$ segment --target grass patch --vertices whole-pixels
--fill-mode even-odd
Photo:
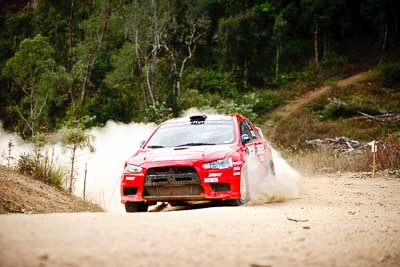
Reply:
[[[371,169],[368,154],[364,153],[355,155],[344,155],[329,147],[321,147],[321,148],[309,150],[300,150],[296,151],[290,150],[284,150],[284,154],[289,164],[299,171],[302,175],[320,175],[326,173],[347,172],[370,171]]]
[[[27,153],[20,156],[17,165],[17,170],[21,173],[28,176],[57,188],[62,189],[68,175],[68,168],[60,165],[55,161],[53,156],[49,157],[48,153],[42,154],[31,153]]]
[[[342,88],[336,87],[328,93],[304,106],[287,118],[274,122],[277,124],[273,141],[276,145],[280,145],[284,147],[304,147],[304,140],[311,139],[344,136],[354,139],[364,141],[383,140],[391,134],[400,132],[400,123],[368,121],[359,118],[358,111],[374,115],[378,112],[387,112],[400,113],[400,93],[396,90],[389,88],[385,88],[376,80],[369,81]],[[337,99],[347,104],[339,104],[330,106],[331,99]]]
[[[379,76],[378,77],[382,85],[386,86],[390,86],[395,85],[400,83],[400,63],[390,63],[380,62],[378,65]]]
[[[298,150],[288,149],[281,149],[282,153],[289,163],[303,175],[319,175],[328,173],[345,172],[367,172],[372,171],[373,159],[373,155],[369,150],[365,150],[358,154],[343,154],[329,147],[321,147],[313,149],[302,149]],[[376,156],[376,166],[377,170],[400,170],[400,138],[392,136],[378,145],[378,152]]]

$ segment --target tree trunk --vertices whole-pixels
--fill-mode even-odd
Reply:
[[[110,16],[110,12],[111,5],[110,1],[109,1],[105,11],[104,10],[104,15],[103,24],[101,28],[99,33],[97,35],[96,41],[95,48],[91,56],[92,56],[89,62],[86,67],[86,70],[83,82],[81,87],[81,91],[80,104],[82,106],[84,102],[85,98],[86,90],[91,78],[92,71],[94,67],[99,51],[102,45],[105,33],[108,27],[108,24]]]
[[[87,163],[86,161],[85,167],[84,178],[83,193],[83,199],[86,200],[86,187],[87,171]]]
[[[67,22],[68,34],[68,44],[67,63],[67,69],[69,73],[71,73],[72,65],[72,45],[73,41],[72,32],[73,11],[74,5],[74,0],[71,0],[70,13],[70,14],[69,18]]]
[[[324,39],[324,43],[323,47],[322,58],[325,58],[327,53],[327,38],[325,35]]]
[[[31,127],[30,125],[31,131],[31,136],[32,140],[34,140],[35,134],[35,129],[34,116],[35,118],[34,114],[33,105],[34,100],[33,95],[33,89],[31,90],[30,99],[30,113]]]
[[[386,51],[387,43],[388,27],[388,20],[387,18],[384,29],[384,33],[382,47],[382,52],[385,52]]]
[[[248,86],[248,67],[249,69],[248,65],[249,65],[247,56],[245,56],[244,64],[243,75],[244,81],[243,85],[245,90],[247,90]]]
[[[70,181],[69,186],[69,190],[68,188],[69,193],[72,193],[73,182],[74,176],[73,178],[74,174],[74,169],[75,159],[75,155],[77,147],[75,145],[72,147],[71,164]]]
[[[314,35],[314,53],[315,67],[317,71],[319,70],[320,66],[319,62],[318,45],[318,24],[316,24],[315,27],[313,37]]]
[[[279,64],[280,52],[280,48],[279,44],[276,48],[276,57],[275,72],[275,80],[278,80],[279,74]]]

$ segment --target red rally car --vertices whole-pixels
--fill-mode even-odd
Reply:
[[[148,206],[154,204],[158,201],[169,202],[172,206],[187,201],[210,200],[223,200],[229,205],[241,205],[249,201],[249,180],[247,166],[247,160],[259,160],[274,175],[274,170],[271,149],[263,137],[261,130],[253,125],[250,120],[239,114],[229,115],[198,115],[189,117],[172,119],[161,124],[152,134],[148,140],[143,142],[139,149],[126,163],[121,179],[121,201],[125,206],[126,212],[142,212],[147,211]]]

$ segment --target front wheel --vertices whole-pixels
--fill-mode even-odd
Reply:
[[[247,167],[248,166],[244,165],[242,167],[242,173],[240,179],[240,192],[241,196],[240,199],[238,199],[226,200],[226,204],[230,206],[239,206],[243,205],[249,201],[250,200],[250,196],[248,178],[248,172]]]
[[[125,204],[125,208],[126,212],[130,213],[133,212],[147,212],[148,206],[148,204],[144,202],[126,202]]]

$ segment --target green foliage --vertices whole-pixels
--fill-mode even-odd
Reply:
[[[228,73],[221,72],[213,70],[201,69],[196,69],[189,73],[186,77],[184,83],[186,88],[192,88],[196,89],[200,92],[205,93],[207,92],[213,94],[217,94],[230,97],[234,96],[237,92],[237,88],[236,84],[233,80],[232,76]]]
[[[69,180],[67,184],[68,189],[70,193],[72,193],[75,180],[75,166],[77,158],[76,157],[76,153],[78,149],[83,150],[87,149],[91,153],[95,152],[95,148],[93,145],[94,137],[86,132],[83,127],[93,119],[87,116],[81,118],[67,122],[66,127],[61,130],[60,135],[62,144],[66,149],[70,151],[70,166],[71,164],[70,171]]]
[[[186,110],[193,107],[201,107],[208,106],[210,107],[219,102],[221,98],[219,95],[215,94],[203,93],[203,94],[198,91],[200,90],[192,89],[185,89],[182,93],[180,97],[179,102],[180,107],[184,110]]]
[[[252,120],[254,120],[257,118],[257,114],[253,112],[251,104],[243,103],[238,103],[231,99],[223,99],[214,107],[202,107],[203,110],[215,110],[217,113],[222,114],[226,114],[239,113],[247,117]]]
[[[258,114],[262,114],[270,112],[278,106],[282,104],[283,103],[283,99],[281,95],[279,93],[272,91],[264,90],[266,91],[260,91],[254,92],[244,95],[241,99],[242,102],[247,104],[251,106],[251,110],[255,113]]]
[[[143,121],[148,122],[153,122],[160,123],[164,121],[173,117],[173,115],[172,108],[168,107],[167,106],[165,102],[156,102],[154,106],[152,105],[147,108],[146,111]]]
[[[379,110],[377,106],[370,102],[360,97],[354,99],[349,103],[335,99],[326,105],[322,110],[321,119],[326,120],[333,120],[354,117],[352,116],[358,115],[358,112],[362,112],[371,115],[375,115],[379,114]]]
[[[324,56],[322,60],[321,59],[321,64],[323,67],[324,71],[331,71],[329,72],[336,71],[336,73],[338,69],[348,63],[348,59],[346,56],[340,55],[332,51],[328,51]]]
[[[284,17],[283,14],[284,13],[279,13],[278,16],[276,16],[273,28],[273,34],[272,39],[275,43],[276,45],[280,45],[284,38],[287,30],[287,22]]]
[[[41,0],[34,6],[28,1],[9,1],[6,12],[0,14],[2,29],[0,33],[0,67],[1,71],[0,90],[0,118],[7,129],[20,131],[26,139],[40,132],[52,131],[62,127],[66,121],[85,115],[96,117],[89,126],[101,125],[109,120],[124,121],[161,120],[179,112],[193,106],[212,107],[229,112],[233,110],[257,114],[268,112],[281,102],[277,96],[269,95],[263,96],[258,92],[263,88],[295,88],[297,80],[305,81],[304,90],[292,94],[299,95],[309,89],[320,85],[328,78],[342,74],[342,69],[353,68],[355,62],[367,66],[378,61],[382,51],[398,54],[396,47],[400,39],[397,25],[400,20],[400,5],[398,1],[361,0],[356,2],[342,0],[260,1],[183,1],[179,0],[129,1],[102,0],[94,1],[59,1]],[[381,81],[384,86],[394,86],[399,80],[398,63],[380,63]],[[317,74],[310,65],[314,58],[314,32],[318,33],[317,45],[321,67]],[[348,107],[332,107],[331,116],[350,116]]]
[[[30,137],[34,137],[37,128],[44,120],[50,116],[48,107],[49,103],[59,107],[62,102],[67,90],[71,83],[71,78],[62,66],[57,66],[54,57],[54,50],[44,36],[38,35],[31,39],[26,39],[21,42],[15,55],[7,61],[2,72],[2,77],[8,79],[12,82],[11,90],[18,92],[22,96],[16,104],[15,108],[15,112],[25,123],[25,128],[30,129]]]
[[[66,181],[68,174],[67,168],[61,165],[55,161],[55,159],[47,152],[44,154],[38,154],[30,153],[21,155],[18,161],[17,166],[18,171],[23,174],[30,176],[35,179],[58,188],[63,189],[64,182]]]
[[[400,63],[388,63],[380,62],[378,65],[379,77],[380,81],[384,86],[388,86],[388,87],[399,83],[400,81]]]
[[[104,82],[105,84],[103,92],[104,93],[103,108],[106,112],[104,122],[108,119],[111,119],[128,123],[133,120],[140,120],[142,114],[145,112],[143,102],[143,95],[140,89],[140,82],[138,78],[134,73],[135,65],[134,45],[129,42],[125,42],[122,47],[111,54],[111,62],[112,70],[106,74]]]

